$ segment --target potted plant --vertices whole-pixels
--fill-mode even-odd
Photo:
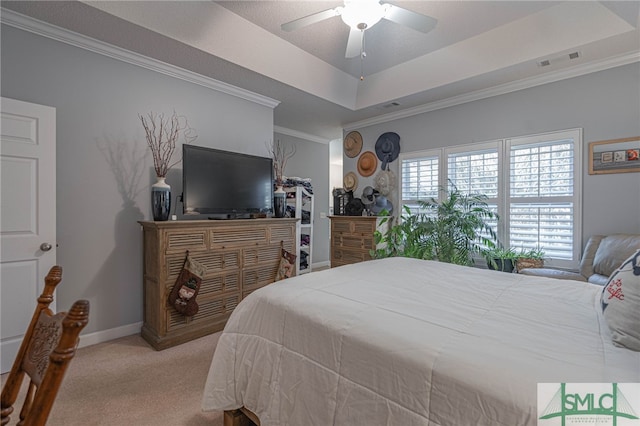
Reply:
[[[505,248],[500,244],[484,249],[482,253],[486,260],[488,269],[511,273],[515,268],[518,257],[518,253],[512,248]]]
[[[419,201],[421,212],[414,215],[407,206],[403,206],[404,214],[401,221],[392,226],[384,233],[378,232],[374,234],[376,243],[382,247],[371,252],[372,257],[376,258],[396,256],[410,257],[464,265],[473,265],[473,255],[482,251],[482,247],[495,244],[496,236],[488,221],[499,218],[488,206],[486,196],[482,194],[464,194],[452,183],[448,191],[441,188],[443,195],[440,201],[433,198],[428,201]]]
[[[399,256],[403,257],[422,258],[422,252],[424,248],[422,244],[424,230],[420,223],[420,215],[412,214],[408,206],[403,206],[404,214],[401,221],[395,220],[389,214],[388,210],[383,210],[377,215],[384,217],[380,220],[379,229],[385,229],[385,224],[392,222],[386,227],[387,231],[383,233],[379,230],[374,231],[374,238],[377,248],[376,250],[371,250],[370,255],[374,258],[382,258]]]
[[[530,249],[529,250],[523,249],[517,254],[516,263],[516,269],[519,273],[522,269],[531,268],[542,268],[544,265],[544,260],[545,254],[543,250],[539,248]]]

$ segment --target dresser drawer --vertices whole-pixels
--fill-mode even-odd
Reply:
[[[342,235],[337,237],[334,243],[337,247],[344,248],[364,249],[368,249],[373,248],[373,235],[364,235],[358,236],[346,235]]]
[[[334,248],[333,252],[332,261],[332,267],[334,260],[342,263],[343,264],[347,264],[356,263],[368,260],[372,260],[368,250],[352,250],[346,249]]]
[[[268,234],[266,226],[257,226],[253,227],[233,227],[210,230],[211,246],[212,248],[232,246],[236,246],[240,245],[245,246],[248,244],[266,244],[268,240]]]
[[[296,235],[296,228],[295,224],[289,223],[290,224],[275,225],[270,228],[269,237],[269,243],[280,243],[284,241],[295,241]],[[293,248],[290,249],[293,250]]]
[[[265,265],[257,268],[244,269],[242,274],[243,294],[246,292],[250,292],[269,284],[275,281],[274,280],[280,263],[276,264]]]
[[[215,275],[216,276],[208,276],[202,279],[197,297],[198,299],[202,298],[215,297],[223,293],[235,292],[240,293],[240,270],[232,273]],[[176,282],[172,281],[166,283],[165,294],[161,297],[167,300]]]
[[[207,247],[207,235],[206,230],[194,230],[192,231],[167,231],[165,234],[166,243],[164,245],[166,253],[177,252],[185,252],[185,250],[205,250]]]
[[[266,246],[259,246],[243,249],[243,267],[250,267],[259,265],[263,263],[278,263],[281,256],[281,252],[282,244],[273,244]],[[291,248],[285,247],[284,248],[292,251]]]
[[[240,294],[226,295],[208,300],[201,300],[198,296],[198,301],[199,311],[192,317],[186,317],[178,312],[172,307],[167,307],[167,331],[171,331],[193,324],[204,322],[213,322],[219,319],[226,319],[237,305],[240,301]]]
[[[240,269],[240,249],[234,250],[222,250],[198,252],[190,252],[190,257],[202,264],[206,267],[206,277],[226,272]],[[178,276],[183,267],[186,254],[186,250],[182,252],[165,256],[166,264],[166,275],[162,280],[175,280]]]

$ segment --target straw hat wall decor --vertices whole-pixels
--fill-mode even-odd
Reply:
[[[343,186],[346,191],[353,191],[357,188],[358,184],[358,179],[355,173],[353,172],[349,172],[344,176],[343,181]]]
[[[371,151],[367,151],[360,155],[358,160],[357,167],[358,171],[361,176],[366,177],[370,176],[376,171],[377,167],[378,161],[375,154]]]
[[[352,158],[356,157],[361,152],[363,144],[363,140],[361,134],[356,131],[352,131],[346,135],[343,142],[344,152],[347,157]]]

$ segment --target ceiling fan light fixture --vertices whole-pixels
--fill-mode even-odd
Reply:
[[[370,28],[382,19],[386,12],[386,8],[376,0],[354,0],[346,2],[341,11],[341,17],[344,23],[353,29],[364,30]]]

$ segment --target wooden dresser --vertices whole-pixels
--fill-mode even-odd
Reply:
[[[240,220],[197,220],[154,222],[141,222],[144,242],[144,322],[141,334],[155,349],[160,350],[221,330],[233,310],[241,300],[253,291],[274,281],[280,260],[281,246],[292,253],[295,249],[296,219],[265,218]],[[168,304],[168,296],[182,268],[187,250],[192,258],[204,264],[207,270],[196,299],[199,306],[198,312],[192,317],[185,317]]]
[[[376,248],[374,237],[374,233],[380,226],[381,217],[369,216],[330,216],[331,226],[330,259],[331,267],[335,267],[343,265],[356,263],[372,259],[369,251]]]

